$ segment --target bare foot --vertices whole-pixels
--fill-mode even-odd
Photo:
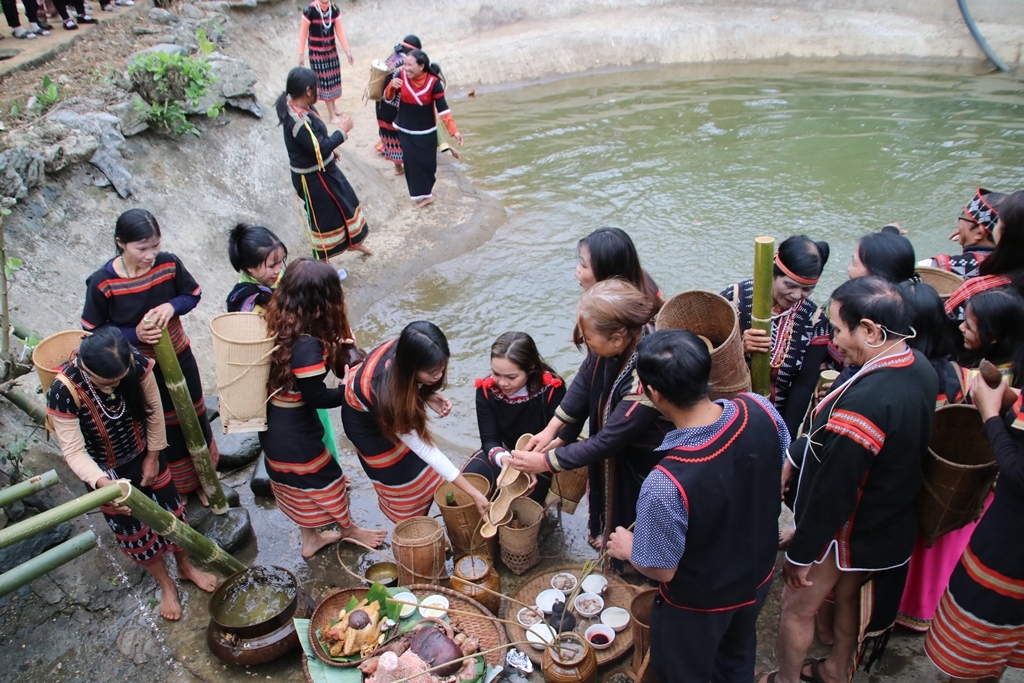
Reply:
[[[402,164],[396,164],[394,173],[396,176],[400,176],[404,174],[405,172],[404,165]]]
[[[179,578],[190,581],[203,591],[208,592],[213,592],[217,586],[217,578],[212,574],[200,570],[194,566],[186,556],[184,558],[180,557],[176,554]]]
[[[415,205],[415,208],[422,209],[429,205],[433,202],[433,197],[429,197],[422,200]]]
[[[778,550],[786,550],[790,545],[795,534],[795,528],[790,528],[786,529],[779,530],[779,535]]]
[[[202,488],[198,488],[196,492],[197,497],[203,507],[209,507],[209,501],[207,496],[205,492]]]
[[[341,540],[348,542],[356,541],[360,544],[374,548],[380,547],[387,536],[387,531],[368,529],[352,524],[347,528],[343,528],[340,533],[342,534]]]
[[[176,588],[172,583],[170,587],[161,586],[161,596],[159,606],[160,615],[167,620],[174,621],[180,620],[182,613],[182,607],[179,601]]]
[[[351,250],[363,252],[367,255],[373,255],[374,252],[368,247],[364,243],[360,243],[360,244],[353,246]]]
[[[341,532],[335,530],[322,532],[318,532],[314,529],[308,529],[302,528],[303,543],[301,553],[302,557],[308,559],[312,557],[320,550],[341,540],[342,536]]]

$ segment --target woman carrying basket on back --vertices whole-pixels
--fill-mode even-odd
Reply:
[[[380,138],[378,150],[382,156],[395,164],[395,175],[402,175],[405,171],[401,144],[398,132],[394,125],[397,116],[401,98],[398,91],[394,90],[390,98],[382,96],[375,106]],[[385,63],[388,72],[385,76],[384,84],[385,88],[393,78],[399,77],[405,61],[405,56],[413,50],[421,49],[422,45],[420,39],[414,35],[407,35],[401,42],[395,45],[393,53],[389,56]]]

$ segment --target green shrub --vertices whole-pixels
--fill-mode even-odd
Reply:
[[[189,121],[181,103],[184,102],[195,108],[217,78],[210,72],[209,62],[200,57],[153,52],[138,56],[128,70],[134,88],[149,103],[148,107],[140,103],[137,107],[148,114],[150,123],[159,129],[178,135],[189,133],[200,135],[199,130]],[[210,118],[221,114],[222,108],[218,105],[210,108],[206,113]]]

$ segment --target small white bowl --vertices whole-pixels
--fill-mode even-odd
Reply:
[[[560,590],[552,589],[547,589],[540,592],[536,597],[536,601],[537,607],[547,614],[551,613],[554,603],[558,601],[565,602],[565,596]]]
[[[590,574],[582,581],[582,590],[585,592],[601,595],[606,589],[609,581],[603,576],[599,574]]]
[[[587,628],[584,635],[588,643],[596,650],[602,650],[610,647],[616,636],[615,630],[603,624],[597,624]],[[592,640],[594,636],[599,634],[605,636],[607,642],[603,644],[596,643]]]
[[[393,599],[398,601],[412,603],[416,603],[419,601],[414,594],[410,592],[402,592],[393,596]],[[400,618],[405,619],[411,616],[416,611],[417,607],[414,605],[405,605],[401,605]]]
[[[602,624],[610,627],[616,632],[620,632],[626,628],[630,621],[630,615],[627,609],[616,607],[609,607],[602,612],[600,619]]]
[[[425,618],[441,618],[446,614],[449,606],[449,600],[444,596],[435,594],[427,597],[422,600],[419,607],[420,614]]]
[[[587,618],[593,618],[600,614],[604,607],[604,602],[602,597],[593,593],[581,593],[575,598],[574,606],[578,614]],[[585,610],[581,605],[588,601],[592,601],[597,603],[596,608]]]
[[[553,628],[546,624],[542,623],[537,623],[527,629],[527,640],[535,649],[542,650],[554,640],[556,634]]]
[[[563,572],[555,575],[551,580],[551,585],[553,589],[558,590],[565,595],[571,594],[576,587],[579,581],[577,577],[571,573]],[[566,578],[571,579],[571,585],[567,588],[558,588],[555,583],[561,578]]]
[[[518,611],[516,616],[517,622],[521,624],[525,629],[537,623],[542,623],[544,616],[543,611],[538,607],[528,608],[530,607],[523,607]],[[523,621],[529,611],[533,613],[537,616],[537,621]]]

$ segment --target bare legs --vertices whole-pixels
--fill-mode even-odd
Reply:
[[[161,591],[159,610],[162,617],[175,622],[181,618],[182,610],[175,581],[170,575],[165,562],[165,557],[144,568],[154,577]],[[216,588],[217,580],[215,576],[197,569],[191,562],[186,551],[180,550],[174,553],[177,562],[179,579],[190,581],[206,592],[211,592]]]
[[[387,531],[368,529],[353,524],[340,530],[320,531],[316,529],[300,527],[302,542],[301,554],[303,558],[309,559],[324,547],[342,541],[351,542],[357,545],[367,546],[373,548],[380,547],[387,535]]]
[[[335,100],[324,100],[326,107],[328,111],[330,121],[337,126],[341,120],[336,108],[335,104]]]

